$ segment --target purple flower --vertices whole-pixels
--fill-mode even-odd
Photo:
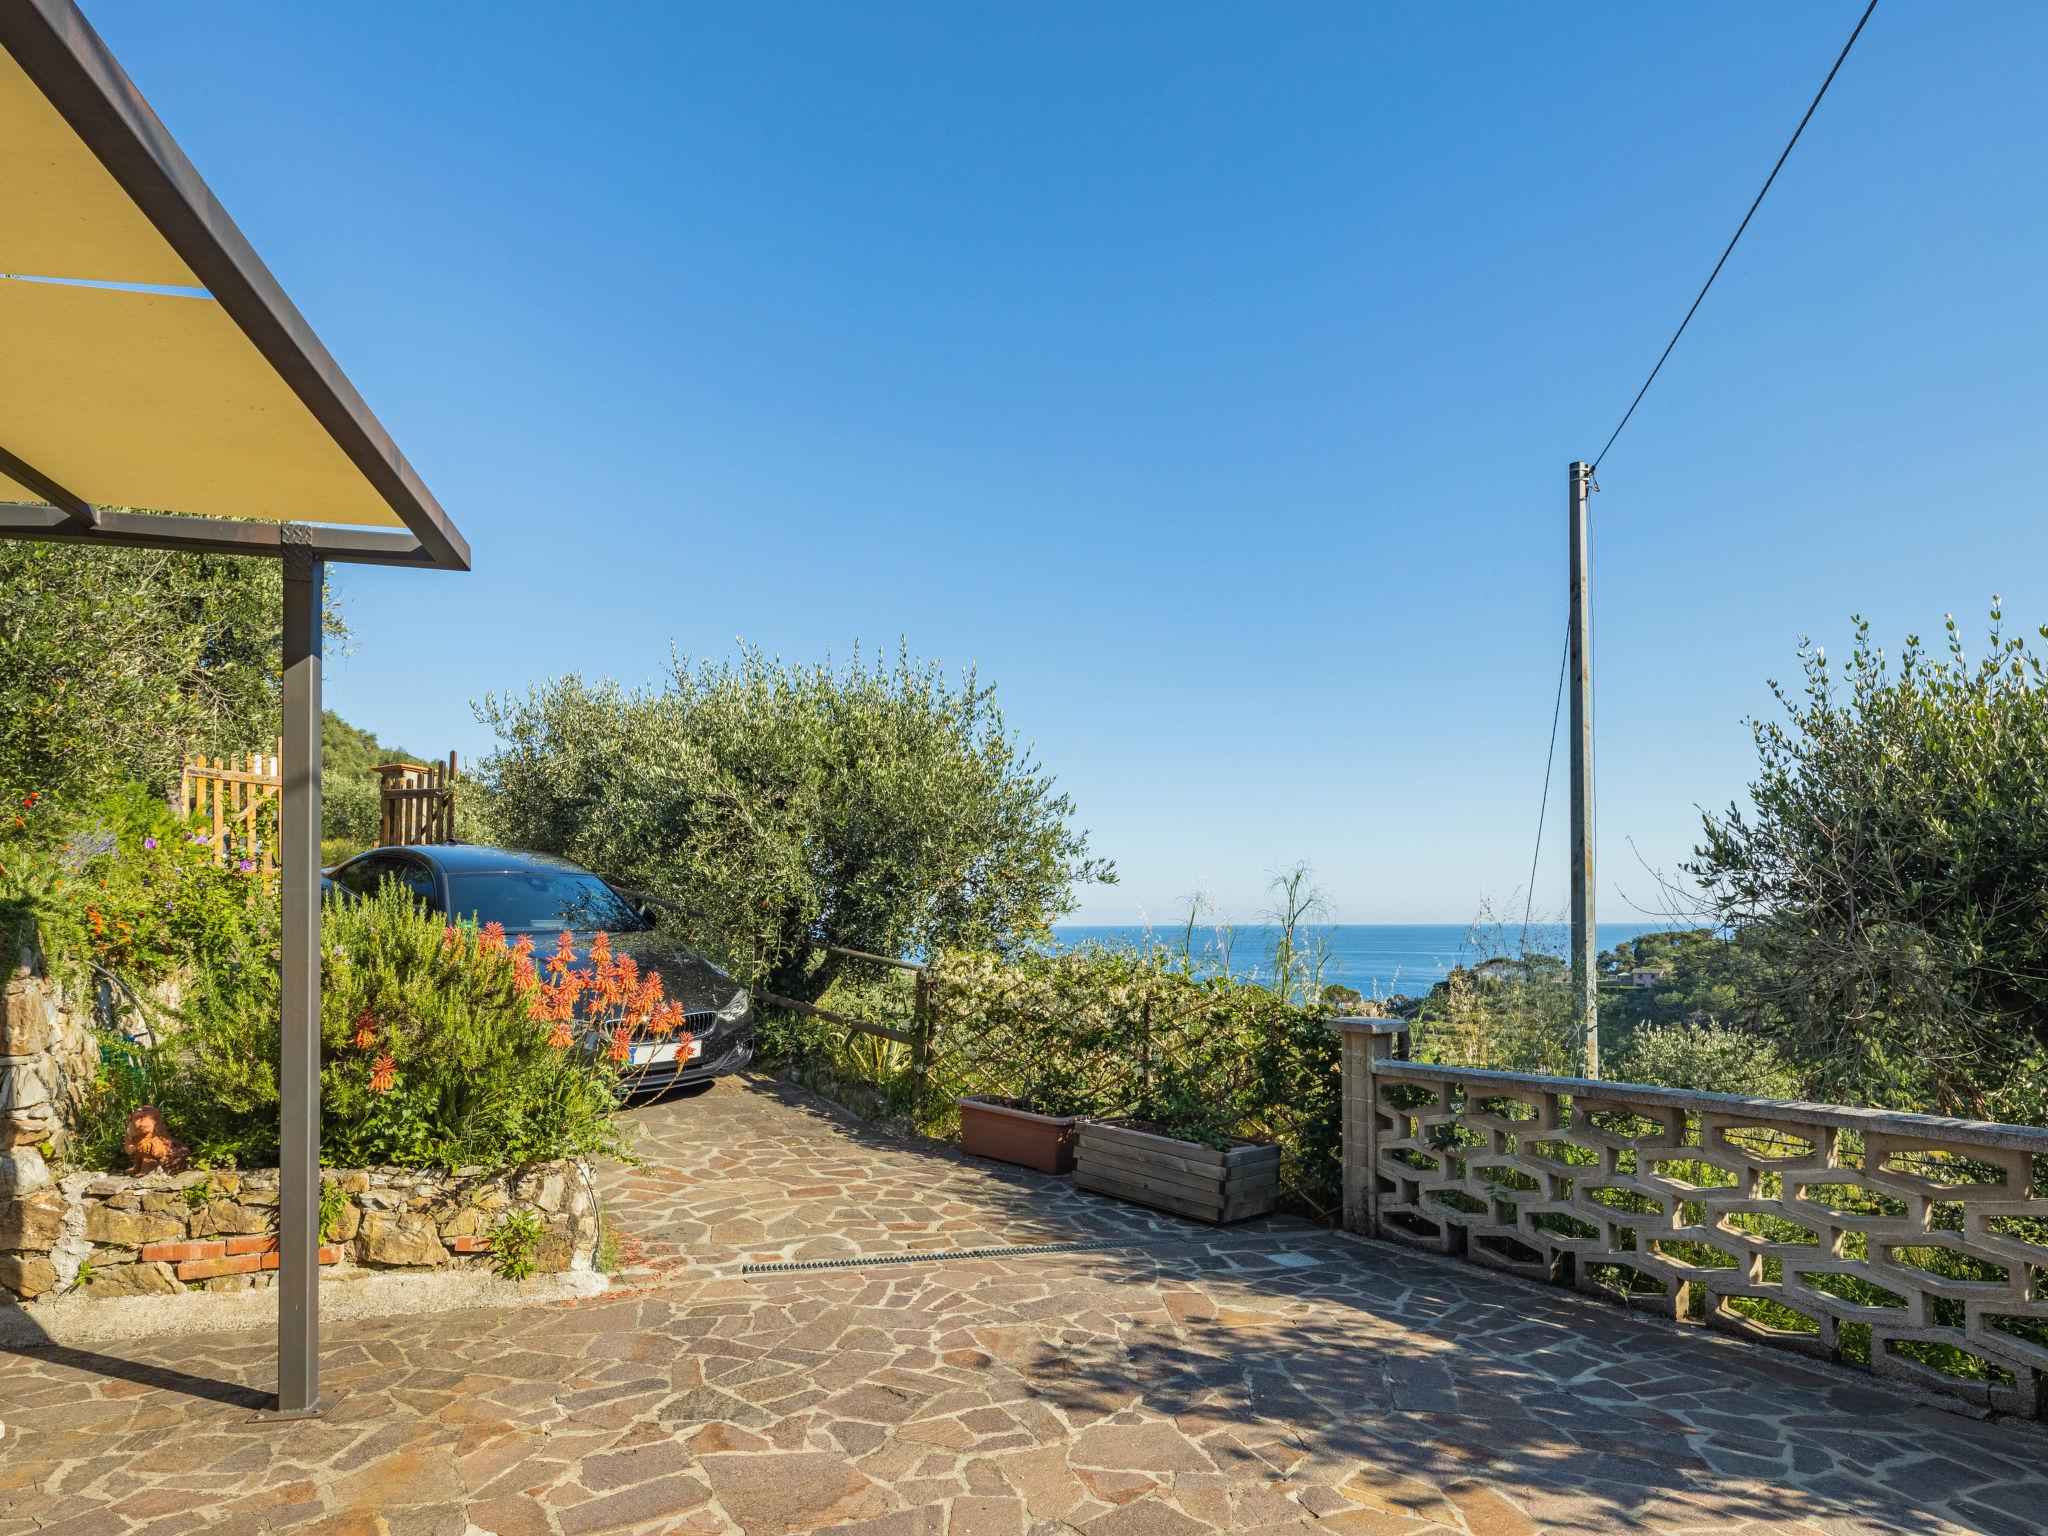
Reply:
[[[238,862],[236,867],[239,872],[245,873],[252,872],[255,868],[255,864],[253,860],[249,859],[243,859]]]
[[[158,840],[152,836],[144,839],[143,845],[146,851],[155,851],[158,847]]]

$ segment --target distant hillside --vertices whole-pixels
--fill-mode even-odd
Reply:
[[[373,733],[353,725],[331,710],[324,713],[322,736],[322,826],[323,860],[330,864],[375,843],[379,826],[377,779],[373,769],[379,764],[400,761],[422,761],[400,747],[380,742]]]
[[[397,761],[421,761],[400,747],[378,741],[374,734],[349,723],[333,711],[325,711],[323,720],[322,761],[323,775],[367,773],[379,764]]]

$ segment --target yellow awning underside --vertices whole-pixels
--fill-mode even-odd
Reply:
[[[200,286],[198,279],[4,49],[0,49],[0,273],[173,286]]]
[[[95,505],[135,507],[260,520],[403,526],[397,516],[212,299],[21,281],[0,281],[0,445]]]
[[[0,48],[0,275],[0,315],[0,446],[90,503],[234,518],[397,527],[401,521],[217,302],[208,298],[20,280],[26,276],[195,288],[199,280],[4,50]],[[0,476],[0,500],[40,502],[41,498]]]

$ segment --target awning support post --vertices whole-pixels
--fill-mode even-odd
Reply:
[[[283,589],[283,693],[280,840],[282,902],[279,1222],[277,1415],[307,1418],[319,1414],[319,1302],[321,910],[320,881],[322,666],[324,564],[313,555],[311,531],[296,524],[281,529]]]

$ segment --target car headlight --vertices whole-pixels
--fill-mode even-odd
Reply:
[[[751,1000],[749,992],[744,988],[740,988],[728,1002],[717,1010],[715,1017],[721,1023],[729,1024],[737,1021],[743,1017],[749,1009]]]

